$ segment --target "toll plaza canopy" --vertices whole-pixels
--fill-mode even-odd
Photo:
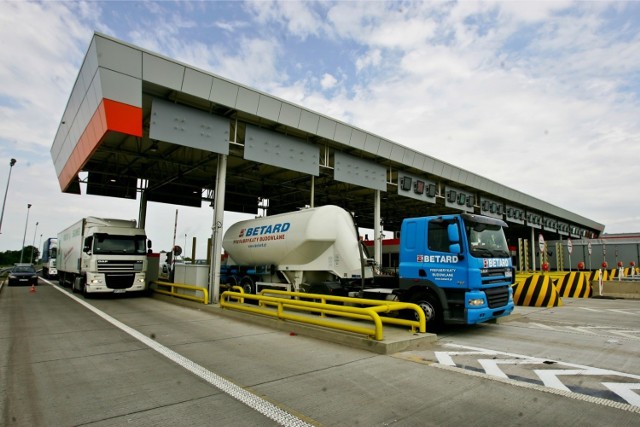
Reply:
[[[530,237],[535,229],[546,230],[552,239],[564,236],[594,238],[602,233],[604,225],[358,128],[216,75],[96,32],[92,39],[59,126],[51,151],[61,191],[81,194],[81,183],[86,184],[86,194],[135,199],[139,191],[141,200],[200,207],[203,201],[214,201],[221,162],[225,162],[224,210],[256,214],[264,208],[269,215],[296,210],[304,206],[335,204],[356,213],[358,226],[375,229],[380,221],[386,230],[397,231],[403,218],[461,211],[504,219],[509,225],[507,238]]]

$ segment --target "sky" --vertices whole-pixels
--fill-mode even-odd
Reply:
[[[135,1],[33,2],[0,0],[0,103],[0,192],[5,199],[0,232],[0,251],[21,249],[23,243],[41,248],[43,241],[85,216],[137,219],[139,201],[61,193],[49,150],[94,31],[103,33],[259,90],[358,127],[603,224],[607,233],[640,233],[640,2],[584,1],[394,1]],[[206,257],[206,239],[211,235],[212,211],[205,202],[200,209],[149,202],[146,229],[155,251],[169,250],[175,242],[191,253],[192,237],[198,237],[196,258]],[[236,214],[226,214],[225,227],[243,217]]]

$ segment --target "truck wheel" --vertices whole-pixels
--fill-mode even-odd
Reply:
[[[426,293],[421,293],[416,295],[415,295],[411,302],[419,306],[425,313],[427,332],[440,330],[443,323],[443,315],[441,306],[437,298],[430,294]],[[413,311],[414,320],[418,320],[417,314]]]
[[[255,284],[253,279],[248,276],[246,276],[241,279],[240,284],[246,294],[255,294],[256,290]]]

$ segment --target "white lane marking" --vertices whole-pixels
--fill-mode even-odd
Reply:
[[[606,331],[606,332],[628,338],[636,339],[640,338],[639,333],[640,335],[640,331],[636,330],[610,330]]]
[[[586,333],[590,334],[597,335],[595,332],[591,331],[589,327],[577,327],[567,326],[564,328],[571,330],[578,331],[576,332]]]
[[[102,318],[146,345],[194,374],[229,395],[269,418],[284,426],[307,426],[312,427],[308,423],[250,392],[223,378],[176,352],[160,344],[134,329],[126,325],[56,285],[51,284],[55,289],[84,306]]]
[[[555,331],[555,328],[552,327],[544,324],[532,322],[529,322],[530,325],[533,325],[538,327],[542,329],[553,330]]]
[[[608,309],[608,311],[609,311],[621,314],[636,316],[640,315],[639,313],[637,313],[629,312],[624,309]]]

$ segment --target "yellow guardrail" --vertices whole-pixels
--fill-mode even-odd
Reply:
[[[159,293],[181,298],[191,300],[208,304],[209,298],[209,294],[207,288],[184,284],[160,281],[151,282],[156,285],[156,288],[152,288],[153,291]],[[198,291],[202,292],[202,297],[176,292],[180,289]],[[168,288],[170,289],[163,289]]]
[[[414,304],[390,301],[368,300],[319,294],[313,294],[273,290],[263,290],[261,295],[245,294],[227,291],[221,295],[220,303],[221,307],[276,317],[285,320],[291,320],[361,334],[372,337],[377,340],[383,340],[383,323],[410,326],[412,331],[426,332],[426,321],[424,313],[420,307]],[[389,313],[407,309],[415,311],[418,315],[419,320],[412,320],[380,316],[381,313]],[[326,314],[352,319],[373,321],[373,328],[330,320],[325,317]],[[231,299],[237,300],[242,299],[258,300],[259,306],[254,306],[232,303]],[[322,314],[319,318],[309,317],[295,313],[285,312],[285,310],[302,311]],[[327,304],[328,301],[347,303],[357,305],[343,305]],[[322,302],[307,301],[293,298],[302,297],[308,299],[319,300]],[[276,306],[275,311],[266,306]],[[279,295],[276,297],[268,296],[264,294]],[[362,305],[370,305],[363,308]]]

